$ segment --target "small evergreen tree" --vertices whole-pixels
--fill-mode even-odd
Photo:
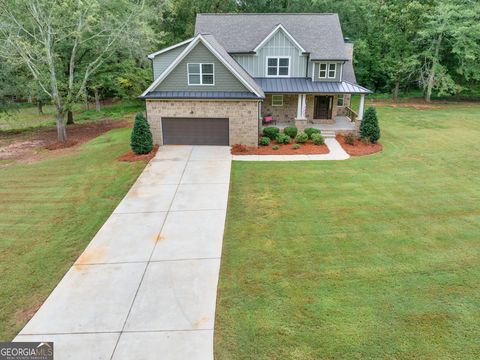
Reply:
[[[150,152],[153,148],[153,143],[152,134],[148,123],[145,117],[142,113],[137,113],[134,125],[131,136],[131,147],[132,151],[136,154],[146,154]]]
[[[377,117],[376,110],[374,107],[368,107],[365,112],[363,119],[360,126],[360,137],[363,139],[368,139],[371,143],[375,143],[379,140],[380,136],[380,130]]]

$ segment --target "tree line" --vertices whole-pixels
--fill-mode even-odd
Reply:
[[[146,88],[151,80],[151,65],[145,55],[193,36],[196,14],[200,12],[267,12],[271,13],[328,12],[338,13],[345,37],[354,44],[354,61],[357,82],[377,92],[391,93],[394,98],[407,89],[420,89],[428,102],[433,94],[446,95],[457,94],[466,89],[478,88],[480,83],[480,1],[475,0],[154,0],[0,0],[0,109],[8,106],[9,101],[16,98],[34,98],[40,108],[43,103],[51,103],[56,107],[58,136],[59,142],[66,139],[66,123],[73,122],[72,107],[76,102],[109,97],[134,98]]]

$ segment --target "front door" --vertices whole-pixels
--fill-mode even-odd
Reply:
[[[331,119],[332,115],[333,100],[333,96],[315,96],[314,117],[316,119]]]

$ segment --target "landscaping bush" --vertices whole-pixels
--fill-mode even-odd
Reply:
[[[296,142],[300,144],[307,142],[308,138],[308,135],[306,133],[302,132],[300,133],[298,133],[295,138]]]
[[[318,145],[323,145],[325,143],[324,139],[322,135],[318,133],[313,133],[312,136],[312,140],[313,144]]]
[[[137,113],[135,120],[133,129],[131,135],[131,144],[130,144],[132,151],[136,154],[146,154],[152,151],[153,147],[153,142],[152,135],[149,124],[145,117],[142,113]]]
[[[380,130],[377,117],[376,110],[374,107],[368,107],[365,112],[363,119],[360,126],[360,137],[363,139],[368,139],[372,143],[376,143],[380,137]]]
[[[320,130],[315,128],[306,128],[304,131],[308,136],[309,139],[311,139],[313,134],[320,134]]]
[[[296,143],[297,144],[293,144],[292,147],[294,150],[299,149],[301,147],[300,144]]]
[[[264,136],[269,138],[272,140],[273,140],[277,137],[280,132],[280,129],[277,127],[267,127],[263,129],[263,134]]]
[[[354,145],[355,141],[355,138],[353,134],[350,133],[344,136],[344,142],[349,145]]]
[[[296,127],[292,126],[288,127],[285,127],[283,131],[284,133],[284,134],[288,135],[292,139],[296,137],[298,130]]]
[[[278,134],[278,137],[277,135],[276,139],[279,144],[289,144],[290,142],[290,136],[289,136],[285,134]]]
[[[270,138],[265,136],[263,137],[261,137],[259,142],[260,144],[260,145],[264,146],[268,146],[270,143]]]
[[[279,145],[276,145],[272,146],[272,149],[275,150],[279,150],[280,148],[280,146]]]
[[[243,144],[234,144],[232,147],[232,152],[247,152],[248,150],[247,146]]]

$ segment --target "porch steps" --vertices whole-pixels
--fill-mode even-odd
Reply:
[[[336,134],[334,130],[321,130],[321,135],[325,138],[335,138]]]

